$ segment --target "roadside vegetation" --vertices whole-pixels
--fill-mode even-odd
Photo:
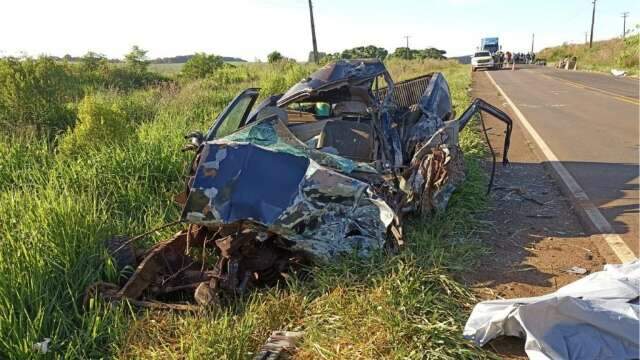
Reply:
[[[593,47],[589,48],[588,44],[564,44],[560,46],[547,48],[540,51],[537,55],[538,58],[546,59],[548,65],[554,65],[564,58],[570,58],[574,56],[577,58],[578,69],[583,70],[589,70],[609,73],[611,69],[619,69],[624,70],[631,75],[638,75],[640,71],[640,33],[638,27],[636,30],[627,35],[625,39],[618,38],[602,41],[597,41],[593,43]]]
[[[255,292],[236,301],[233,306],[194,313],[138,312],[126,305],[110,306],[92,298],[83,305],[84,288],[97,281],[117,281],[117,276],[101,242],[111,234],[137,234],[178,218],[180,209],[171,200],[181,189],[183,170],[191,155],[180,152],[186,132],[207,129],[216,115],[237,92],[247,87],[262,87],[264,94],[283,92],[317,67],[283,60],[267,64],[223,65],[204,53],[182,68],[191,75],[164,76],[151,71],[143,50],[134,48],[127,64],[114,66],[98,55],[89,53],[81,63],[60,62],[45,58],[16,60],[0,59],[0,358],[32,358],[32,344],[50,337],[50,358],[213,358],[246,359],[262,345],[272,330],[302,330],[306,332],[297,358],[410,358],[475,359],[489,356],[461,338],[462,326],[473,302],[473,295],[453,278],[457,272],[470,267],[483,248],[473,240],[478,226],[473,215],[484,208],[485,177],[478,164],[485,151],[479,133],[466,130],[461,139],[468,171],[466,184],[453,196],[448,210],[425,222],[415,218],[406,228],[408,249],[395,256],[379,254],[370,259],[345,258],[343,262],[312,268],[313,279],[302,282],[292,279],[288,286]],[[402,80],[432,71],[444,71],[452,91],[456,111],[459,115],[469,102],[470,69],[451,61],[390,59],[386,64],[395,79]],[[170,236],[175,229],[163,229],[144,241],[147,245]]]

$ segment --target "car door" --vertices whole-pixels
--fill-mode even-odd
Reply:
[[[239,93],[218,116],[209,130],[206,136],[205,140],[210,141],[216,138],[220,138],[229,135],[244,125],[249,114],[259,95],[259,89],[255,88],[249,88]]]

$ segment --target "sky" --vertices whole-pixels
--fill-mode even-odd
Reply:
[[[265,60],[268,53],[277,50],[286,56],[305,62],[312,47],[307,0],[183,0],[177,1],[149,0],[0,0],[0,56],[38,55],[42,54],[60,56],[67,54],[79,56],[91,50],[113,58],[121,58],[135,44],[147,50],[150,58],[206,52],[218,55],[240,57],[248,61]],[[391,50],[405,45],[405,36],[409,36],[409,47],[414,48],[435,47],[446,50],[448,56],[467,55],[474,51],[482,37],[498,36],[505,50],[522,52],[530,50],[532,33],[535,33],[535,50],[568,42],[583,42],[591,22],[592,0],[357,0],[313,0],[318,49],[323,52],[336,52],[348,48],[371,44]],[[606,39],[621,35],[623,23],[621,13],[629,10],[628,29],[640,23],[640,0],[597,0],[594,40]]]

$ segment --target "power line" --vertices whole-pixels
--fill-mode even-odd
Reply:
[[[592,48],[593,38],[594,26],[595,16],[595,12],[596,0],[593,0],[592,21],[591,19],[591,32],[589,44],[589,48]]]
[[[620,15],[623,17],[623,32],[622,36],[624,40],[625,37],[626,35],[626,19],[629,15],[629,12],[624,12]]]

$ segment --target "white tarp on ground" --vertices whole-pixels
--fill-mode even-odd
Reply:
[[[622,70],[615,69],[611,69],[612,76],[613,75],[617,77],[621,77],[626,75],[626,71]]]
[[[481,346],[500,335],[526,337],[525,350],[530,359],[617,359],[640,359],[640,307],[637,302],[640,291],[640,260],[635,261],[622,265],[606,265],[603,271],[594,273],[565,286],[550,294],[540,297],[487,301],[477,304],[465,326],[464,336],[474,341]]]

